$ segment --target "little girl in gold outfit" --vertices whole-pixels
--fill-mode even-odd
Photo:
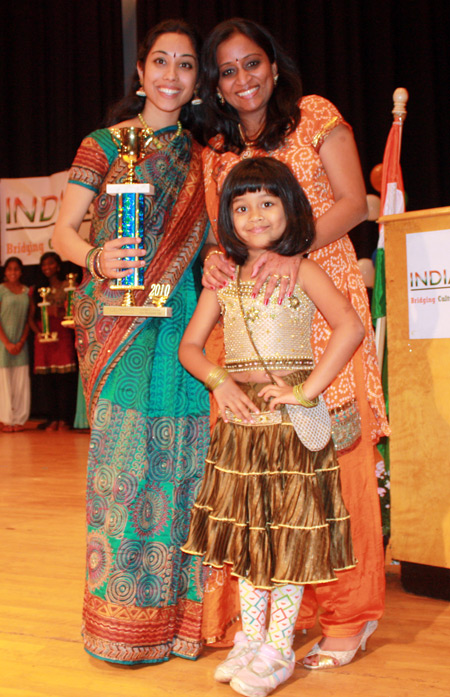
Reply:
[[[226,253],[237,265],[236,278],[218,291],[204,289],[179,347],[179,358],[184,367],[212,391],[221,412],[214,431],[206,463],[205,479],[193,510],[189,537],[182,551],[203,556],[204,564],[216,567],[231,564],[232,573],[238,575],[243,631],[236,634],[233,650],[215,672],[216,680],[229,683],[236,692],[253,697],[264,697],[292,675],[296,659],[292,647],[295,623],[300,607],[304,584],[335,582],[335,571],[354,566],[349,517],[341,496],[339,472],[328,415],[321,394],[353,355],[365,332],[356,311],[319,266],[307,258],[302,259],[294,293],[281,302],[275,297],[265,301],[264,289],[254,298],[251,271],[256,259],[268,249],[287,256],[305,253],[314,239],[314,224],[308,200],[288,166],[271,158],[253,158],[239,162],[227,176],[222,192],[219,215],[219,239]],[[310,341],[311,321],[316,309],[322,313],[333,330],[327,348],[315,366]],[[204,345],[219,316],[223,315],[226,359],[224,368],[212,364],[203,353]],[[266,613],[270,596],[270,618]]]

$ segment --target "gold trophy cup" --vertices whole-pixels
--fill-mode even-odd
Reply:
[[[121,159],[128,165],[127,182],[107,185],[107,193],[116,196],[117,226],[117,237],[140,237],[143,241],[144,234],[144,225],[145,195],[153,195],[155,188],[148,183],[140,183],[136,181],[134,168],[147,139],[151,136],[149,129],[128,127],[119,129],[111,129],[115,142],[119,146]],[[172,308],[163,307],[170,293],[170,284],[153,283],[149,296],[150,304],[138,306],[135,301],[135,291],[145,289],[144,282],[144,268],[131,269],[129,274],[123,278],[113,280],[110,285],[111,289],[125,292],[121,305],[103,306],[103,315],[146,317],[152,316],[167,317],[172,315]],[[132,256],[132,250],[137,248],[137,243],[126,246],[130,249],[129,260],[138,258]],[[143,249],[143,242],[139,246]]]

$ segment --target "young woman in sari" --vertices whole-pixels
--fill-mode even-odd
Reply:
[[[87,572],[83,616],[83,633],[86,651],[101,659],[122,663],[154,663],[167,660],[171,653],[195,659],[201,648],[202,573],[200,560],[181,554],[180,547],[187,537],[190,510],[203,474],[205,455],[209,440],[208,398],[205,388],[182,368],[177,359],[178,344],[196,305],[198,290],[196,261],[207,232],[201,164],[201,148],[182,126],[190,123],[194,107],[190,104],[198,78],[198,48],[194,33],[184,22],[169,20],[150,31],[139,51],[135,83],[129,96],[114,110],[110,122],[117,129],[130,126],[152,129],[135,170],[138,182],[150,182],[155,188],[152,205],[146,201],[144,247],[139,261],[125,261],[130,252],[123,247],[131,238],[115,239],[116,221],[115,198],[107,193],[106,184],[126,181],[127,168],[118,153],[118,144],[110,127],[95,131],[82,142],[73,164],[54,237],[54,246],[65,256],[81,266],[89,265],[75,298],[77,348],[91,426],[87,495]],[[144,290],[136,291],[136,304],[148,304],[152,283],[171,284],[167,305],[174,311],[170,318],[142,318],[104,316],[102,306],[120,303],[122,294],[110,289],[110,280],[123,277],[138,265],[145,268]],[[92,202],[93,216],[89,242],[82,240],[76,232]]]
[[[318,604],[323,608],[320,620],[324,637],[303,662],[308,669],[348,664],[363,641],[366,628],[381,617],[384,605],[384,564],[379,505],[375,475],[374,447],[379,438],[388,432],[367,297],[353,247],[346,233],[366,217],[367,211],[364,185],[357,151],[350,127],[332,104],[319,96],[303,97],[300,78],[294,64],[265,29],[248,20],[234,19],[220,23],[206,39],[202,60],[204,75],[203,99],[209,124],[209,144],[203,155],[206,201],[212,228],[216,228],[219,195],[226,175],[241,158],[269,155],[288,164],[308,196],[316,222],[316,238],[309,256],[323,267],[357,311],[365,326],[366,337],[352,359],[324,393],[333,421],[333,433],[339,456],[344,500],[351,516],[354,550],[359,563],[355,569],[340,572],[338,583],[307,588],[299,626],[313,627]],[[293,290],[299,264],[271,253],[262,256],[254,269],[255,295],[267,279],[266,299],[279,281],[280,295]],[[218,247],[211,246],[205,261],[204,285],[211,288],[224,284],[235,271]],[[313,327],[312,340],[316,361],[321,357],[331,329],[321,315],[316,314]],[[222,340],[218,337],[210,346],[210,356],[216,363]],[[208,606],[214,602],[214,593],[204,598]],[[223,620],[231,619],[235,606],[229,613]],[[216,622],[215,633],[221,632]]]

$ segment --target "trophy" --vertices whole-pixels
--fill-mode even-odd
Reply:
[[[61,326],[72,328],[74,327],[73,306],[73,295],[76,288],[75,281],[76,277],[76,273],[70,273],[66,275],[66,280],[68,281],[68,285],[64,289],[67,295],[67,301],[66,314],[61,322]]]
[[[135,180],[134,166],[139,159],[141,150],[153,136],[151,129],[144,129],[132,127],[111,130],[114,138],[120,149],[120,155],[122,159],[128,166],[127,182],[107,185],[107,193],[116,196],[117,226],[117,237],[141,237],[141,242],[139,246],[143,250],[145,195],[153,195],[155,188],[148,183],[140,183]],[[144,282],[144,269],[140,267],[129,270],[129,274],[123,278],[113,280],[110,285],[111,289],[125,292],[121,305],[103,306],[103,315],[146,317],[152,316],[167,317],[172,315],[172,308],[163,307],[170,293],[170,284],[153,283],[149,296],[151,304],[142,306],[136,305],[134,291],[145,289]],[[125,245],[130,250],[137,249],[138,244]],[[139,259],[131,254],[125,260]]]
[[[42,332],[38,334],[38,339],[40,343],[54,342],[59,340],[57,332],[50,332],[48,310],[50,304],[47,299],[47,297],[51,291],[51,287],[43,287],[38,289],[38,292],[42,299],[38,306],[41,312]]]

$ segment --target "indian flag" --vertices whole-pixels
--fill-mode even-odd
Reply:
[[[405,204],[403,180],[400,162],[401,142],[403,121],[401,117],[394,120],[387,140],[383,160],[381,196],[381,216],[405,212]],[[375,279],[372,300],[372,317],[376,327],[376,341],[380,370],[382,369],[384,346],[386,309],[385,276],[384,223],[379,225],[379,236],[375,266]]]
[[[394,120],[386,143],[383,160],[381,195],[381,216],[404,213],[405,209],[405,199],[402,173],[400,163],[401,142],[403,122],[406,114],[405,104],[408,98],[408,93],[402,87],[394,92]],[[385,251],[384,224],[381,222],[375,265],[375,279],[372,297],[372,318],[375,325],[375,335],[379,366],[382,376],[382,381],[387,414],[389,414],[389,406],[387,376],[387,351],[385,347],[386,325],[385,263]],[[382,458],[377,466],[379,470],[377,472],[383,528],[383,532],[387,540],[390,533],[390,488],[389,483],[390,477],[389,438],[383,438],[378,445],[378,449]]]

